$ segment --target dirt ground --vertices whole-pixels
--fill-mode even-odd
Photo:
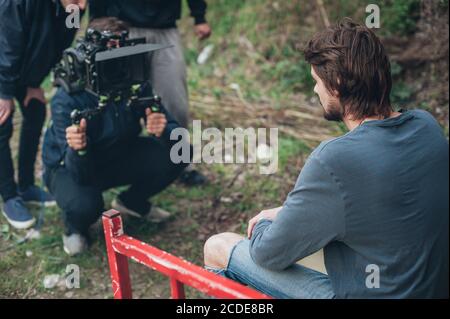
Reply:
[[[255,46],[239,32],[223,37],[216,46],[217,65],[208,72],[199,72],[194,64],[190,66],[190,97],[192,118],[202,120],[203,127],[212,126],[222,130],[228,127],[279,127],[279,171],[270,176],[260,175],[256,165],[209,165],[201,164],[196,167],[209,178],[209,184],[202,187],[188,188],[177,183],[153,199],[157,205],[173,213],[173,219],[163,225],[146,224],[134,219],[127,219],[124,223],[126,233],[199,265],[202,265],[204,241],[211,235],[226,231],[243,233],[249,219],[263,209],[279,206],[291,189],[308,155],[321,141],[343,134],[345,130],[342,125],[330,124],[323,119],[321,105],[311,92],[299,91],[269,95],[264,93],[279,83],[262,83],[260,87],[244,81],[258,73],[262,57],[256,53],[269,51],[267,43],[259,43]],[[19,243],[26,233],[10,229],[4,217],[0,216],[0,298],[112,298],[108,266],[101,225],[92,228],[94,243],[87,254],[70,259],[62,250],[61,234],[63,228],[58,208],[43,211],[45,218],[40,239]],[[436,13],[432,8],[424,11],[419,32],[412,38],[391,37],[383,39],[393,59],[400,67],[394,81],[406,83],[412,92],[408,94],[408,104],[411,108],[422,107],[430,111],[440,122],[448,136],[448,14]],[[167,298],[170,294],[168,279],[131,261],[129,265],[135,298]],[[292,40],[287,36],[290,32],[305,37],[322,27],[320,15],[289,17],[289,24],[272,39],[281,47]],[[246,93],[244,84],[262,96],[250,97],[231,87],[226,74],[239,67],[243,67],[241,89]],[[81,289],[66,289],[64,278],[67,265],[78,264],[81,272]],[[196,44],[192,44],[193,33],[182,32],[188,54],[198,54]],[[60,275],[59,283],[53,289],[46,289],[43,284],[45,277],[54,274]],[[11,145],[16,151],[20,124],[20,113],[16,112],[14,121],[17,125]],[[114,190],[104,194],[106,209],[119,190]],[[192,289],[187,289],[188,298],[199,298],[204,297]],[[315,10],[312,1],[304,4],[305,10]],[[41,177],[41,164],[39,159],[35,176]],[[267,58],[270,71],[276,67],[276,63]],[[236,50],[225,54],[227,45]],[[39,216],[41,209],[35,208],[32,213]],[[182,21],[183,28],[190,22]],[[317,266],[317,260],[312,260],[312,264]],[[298,29],[293,23],[302,24]],[[279,5],[289,6],[288,2]],[[288,67],[289,63],[280,65]],[[49,98],[52,92],[48,89]]]

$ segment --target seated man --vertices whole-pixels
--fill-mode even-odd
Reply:
[[[205,263],[208,268],[248,285],[276,298],[448,298],[449,250],[449,196],[449,169],[448,144],[439,125],[429,113],[419,110],[395,113],[390,102],[391,82],[390,64],[383,45],[371,30],[347,19],[336,26],[316,35],[308,44],[305,51],[306,60],[312,65],[311,73],[316,82],[315,90],[323,106],[326,120],[344,121],[350,132],[338,138],[323,143],[311,154],[296,183],[282,207],[263,211],[249,222],[247,240],[238,234],[226,233],[211,237],[205,244]],[[327,275],[299,265],[298,261],[323,248]]]
[[[169,213],[150,204],[148,198],[162,191],[178,177],[186,165],[172,163],[170,156],[170,146],[178,141],[170,141],[170,132],[179,126],[163,108],[161,113],[152,113],[150,109],[140,110],[125,105],[126,101],[111,102],[98,114],[89,119],[82,119],[79,126],[72,126],[71,114],[74,109],[82,110],[97,107],[99,98],[86,91],[70,95],[60,87],[52,101],[52,123],[45,135],[43,151],[43,160],[45,167],[44,179],[49,189],[54,196],[58,205],[62,210],[66,229],[63,237],[64,249],[69,255],[80,253],[87,248],[89,226],[95,222],[104,210],[102,192],[117,186],[132,185],[113,201],[112,207],[122,212],[154,222],[160,222],[170,217]],[[107,30],[118,34],[128,29],[124,23],[115,18],[105,18],[92,21],[90,27],[99,31]],[[147,132],[155,136],[141,137],[141,119],[145,119]],[[145,96],[152,96],[151,87],[143,87],[141,94]]]

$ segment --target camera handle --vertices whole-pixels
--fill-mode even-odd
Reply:
[[[79,127],[82,119],[84,119],[88,120],[92,118],[98,114],[102,111],[106,104],[107,98],[106,100],[106,97],[100,99],[98,108],[92,109],[88,109],[80,111],[81,110],[75,109],[73,110],[70,115],[72,123],[72,125]],[[78,155],[83,156],[87,154],[87,150],[80,150],[79,152],[78,150]]]
[[[153,102],[150,107],[151,111],[154,113],[161,113],[161,97],[157,95],[156,94],[153,98]]]
[[[130,92],[131,92],[131,96],[128,102],[128,106],[137,107],[139,112],[145,113],[146,108],[150,108],[153,113],[161,113],[162,106],[161,103],[161,97],[157,95],[150,97],[138,97],[141,89],[141,84],[137,84],[132,86]]]
[[[161,97],[155,95],[152,97],[136,98],[132,100],[132,104],[131,102],[132,107],[137,107],[138,111],[138,113],[143,115],[145,119],[146,114],[146,110],[149,109],[154,113],[161,113],[162,111],[161,101]],[[153,134],[150,135],[153,136]]]
[[[161,97],[157,95],[155,95],[152,97],[142,98],[138,99],[138,103],[140,103],[144,105],[144,112],[145,110],[145,109],[150,108],[153,113],[159,113],[163,112],[161,110],[162,107],[161,102]]]
[[[74,110],[73,110],[70,116],[71,116],[72,124],[73,125],[77,127],[81,126],[80,125],[81,120],[84,118],[82,112],[77,109],[76,109]],[[78,153],[78,155],[82,156],[86,155],[87,151],[85,150],[80,150],[76,153]]]
[[[150,108],[153,113],[161,113],[162,111],[161,97],[160,97],[156,95],[152,97],[146,97],[138,98],[136,97],[131,99],[129,104],[131,108],[136,108],[140,114],[145,114],[146,109]]]
[[[88,109],[82,110],[74,109],[70,114],[72,125],[79,127],[82,119],[88,120],[99,114],[106,106],[111,97],[108,96],[100,96],[98,107],[94,109]],[[133,107],[138,107],[145,115],[145,109],[150,108],[152,112],[157,113],[161,113],[162,106],[161,101],[161,96],[155,95],[152,97],[147,97],[139,98],[135,95],[129,100],[129,105]],[[81,150],[77,152],[81,156],[87,155],[87,150]],[[134,88],[137,89],[138,87]]]

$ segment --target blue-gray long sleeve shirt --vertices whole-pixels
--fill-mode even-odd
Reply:
[[[449,250],[448,222],[449,210],[449,170],[448,143],[438,124],[428,112],[416,110],[406,112],[396,118],[367,122],[343,136],[321,144],[310,156],[301,173],[294,188],[287,198],[275,221],[263,220],[256,225],[251,240],[250,253],[255,263],[272,270],[283,270],[303,258],[323,248],[326,268],[337,298],[448,298]],[[379,288],[373,285],[376,281],[374,268],[379,270]]]

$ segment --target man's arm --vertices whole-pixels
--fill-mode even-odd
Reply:
[[[345,233],[344,204],[343,194],[338,182],[325,165],[316,157],[312,156],[307,162],[300,175],[294,190],[289,194],[287,199],[274,221],[264,219],[258,222],[253,231],[250,246],[250,253],[256,264],[272,270],[282,270],[292,265],[299,260],[319,250],[332,241],[342,239]]]
[[[74,179],[81,184],[88,184],[92,179],[94,172],[93,163],[91,159],[90,152],[88,151],[83,155],[69,147],[66,137],[66,129],[72,125],[72,123],[70,115],[72,110],[76,108],[73,99],[68,95],[65,92],[59,91],[52,101],[52,124],[57,144],[64,155],[63,157],[64,165]]]
[[[26,37],[24,15],[25,14],[24,1],[0,0],[0,87],[0,98],[5,100],[12,99],[15,94],[17,82],[20,76],[21,66],[26,41]]]
[[[207,5],[205,1],[203,0],[188,0],[188,5],[190,9],[191,15],[194,19],[196,25],[206,23],[206,17],[205,19]]]

